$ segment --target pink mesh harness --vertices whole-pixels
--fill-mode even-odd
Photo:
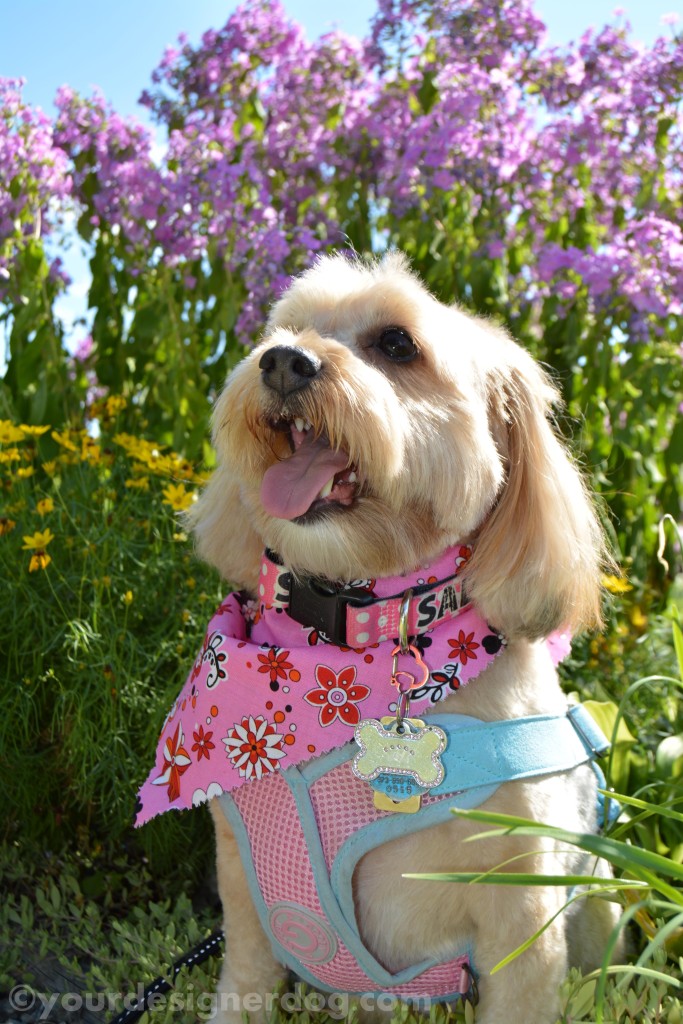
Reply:
[[[329,644],[316,629],[297,623],[287,612],[288,573],[270,557],[264,557],[259,603],[231,593],[210,623],[202,650],[161,731],[156,765],[141,790],[137,825],[166,810],[187,808],[217,797],[237,837],[254,902],[277,959],[318,988],[357,994],[387,992],[405,999],[453,999],[468,991],[471,982],[470,949],[456,950],[444,963],[428,959],[392,975],[363,945],[356,922],[352,893],[352,876],[360,857],[385,842],[450,819],[452,806],[471,807],[485,801],[503,780],[568,769],[591,758],[604,741],[579,714],[489,724],[461,715],[439,715],[437,703],[488,667],[506,643],[464,600],[457,573],[471,552],[459,546],[446,551],[433,566],[399,578],[355,582],[354,589],[372,596],[372,605],[360,604],[349,612],[345,627],[356,646]],[[412,715],[435,709],[428,720],[442,727],[450,739],[444,755],[445,781],[426,792],[417,814],[398,814],[375,807],[373,786],[353,775],[354,730],[360,721],[395,714],[396,692],[389,683],[398,620],[397,601],[409,587],[418,591],[408,627],[429,669],[429,678],[412,695]],[[556,635],[548,642],[556,663],[568,651],[568,637]]]
[[[274,773],[260,783],[258,799],[251,793],[255,787],[243,787],[231,797],[220,798],[240,844],[261,921],[273,944],[275,956],[311,984],[330,991],[358,994],[388,992],[408,1000],[454,999],[470,990],[469,951],[440,963],[430,959],[392,976],[361,944],[351,896],[351,880],[356,861],[367,851],[365,843],[353,843],[372,824],[384,821],[395,827],[384,832],[388,836],[409,819],[421,818],[420,827],[428,827],[426,808],[444,802],[446,796],[425,798],[419,815],[397,815],[374,808],[372,788],[352,775],[348,760],[325,771],[322,764],[307,778],[294,769],[284,773]],[[370,848],[387,841],[382,833],[373,835]],[[443,820],[450,814],[450,801],[445,801]]]

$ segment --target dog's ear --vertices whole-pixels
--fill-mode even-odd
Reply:
[[[248,514],[242,502],[239,483],[233,473],[224,465],[219,463],[197,502],[186,515],[186,523],[195,535],[197,553],[205,560],[217,568],[223,577],[232,583],[250,590],[256,590],[264,545],[255,530],[251,527]]]
[[[491,429],[506,467],[506,477],[496,502],[479,531],[467,569],[469,594],[490,623],[510,636],[545,637],[558,628],[593,628],[600,625],[600,573],[607,556],[603,536],[592,502],[579,471],[549,422],[550,411],[560,398],[544,371],[519,347],[510,341],[506,347],[509,364],[492,371],[489,380],[489,413]]]

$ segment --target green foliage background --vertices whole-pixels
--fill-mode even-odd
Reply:
[[[7,500],[0,526],[0,601],[4,610],[0,654],[0,769],[3,779],[3,833],[8,840],[37,840],[55,850],[73,843],[85,850],[104,844],[140,844],[159,870],[172,872],[179,864],[200,871],[207,848],[195,834],[171,814],[167,823],[132,834],[135,793],[150,766],[160,726],[202,642],[205,625],[220,599],[221,585],[213,571],[195,560],[174,508],[188,503],[201,480],[186,461],[116,430],[121,401],[115,416],[107,417],[107,403],[101,403],[101,433],[97,442],[84,430],[26,434],[3,448],[0,477]],[[32,550],[22,540],[49,531],[54,538],[38,546],[51,558],[47,567],[31,569]]]

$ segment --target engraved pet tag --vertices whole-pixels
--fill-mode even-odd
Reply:
[[[428,789],[419,785],[412,776],[387,772],[383,772],[369,783],[375,792],[382,793],[394,801],[403,801],[417,796],[421,797]]]
[[[382,774],[411,777],[421,788],[430,788],[437,785],[444,779],[444,769],[439,756],[446,747],[447,737],[443,730],[436,726],[426,725],[422,720],[405,718],[400,726],[394,717],[385,717],[380,720],[368,719],[361,721],[353,733],[360,749],[353,759],[352,772],[358,778],[371,783]]]
[[[374,804],[377,809],[403,813],[414,813],[420,810],[422,795],[430,791],[418,785],[412,776],[385,772],[379,775],[369,783],[374,791]]]

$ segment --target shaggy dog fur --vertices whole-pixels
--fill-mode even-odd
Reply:
[[[410,271],[402,257],[393,253],[371,266],[339,256],[324,258],[295,282],[273,308],[262,343],[232,372],[214,411],[214,439],[219,464],[192,516],[199,552],[233,583],[255,590],[263,548],[277,551],[289,569],[335,580],[397,575],[427,564],[456,541],[473,546],[466,579],[468,594],[485,619],[509,638],[506,651],[469,685],[443,702],[438,709],[490,720],[564,712],[566,704],[545,644],[539,641],[561,626],[575,630],[599,625],[602,536],[580,474],[547,420],[558,395],[543,370],[502,330],[434,299]],[[354,877],[354,898],[365,944],[393,972],[431,955],[440,959],[471,941],[480,977],[479,1024],[548,1024],[556,1019],[558,987],[571,964],[590,970],[599,963],[617,912],[611,903],[585,899],[557,918],[526,953],[489,978],[490,968],[557,913],[566,898],[563,888],[464,886],[408,881],[403,872],[484,871],[516,857],[513,870],[555,874],[597,868],[548,840],[509,836],[473,843],[461,841],[482,827],[456,820],[395,841],[365,855]],[[218,805],[212,804],[217,834],[219,886],[225,913],[226,953],[220,992],[270,992],[286,973],[273,957],[250,900],[235,842]],[[307,420],[346,456],[358,479],[344,483],[318,511],[295,521],[268,515],[260,496],[266,469],[292,453],[285,425],[297,417]],[[569,773],[502,785],[483,807],[584,831],[595,829],[594,776],[585,764]],[[308,384],[283,397],[264,381],[263,356],[277,346],[300,349],[319,368]],[[222,1021],[240,1020],[228,1011]]]

